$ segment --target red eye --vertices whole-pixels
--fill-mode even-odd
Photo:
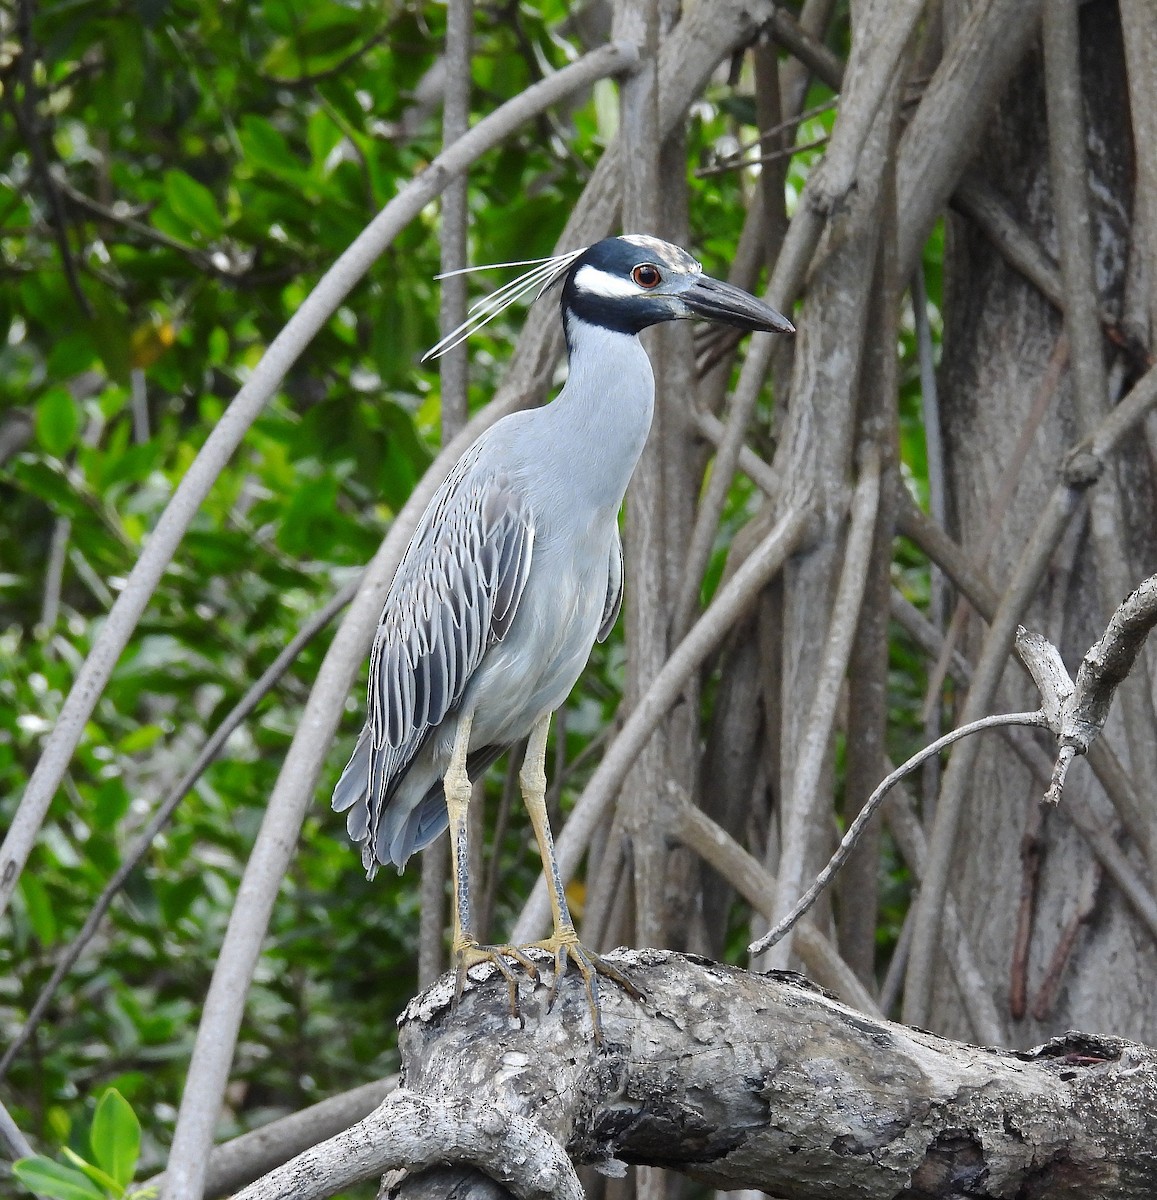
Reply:
[[[644,263],[635,267],[632,272],[632,278],[636,284],[646,289],[653,289],[661,282],[662,277],[657,267],[652,264]]]

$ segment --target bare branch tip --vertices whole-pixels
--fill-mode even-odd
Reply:
[[[1061,800],[1069,766],[1075,757],[1077,752],[1075,747],[1071,745],[1063,745],[1060,749],[1054,767],[1051,782],[1041,801],[1054,807],[1058,806]]]

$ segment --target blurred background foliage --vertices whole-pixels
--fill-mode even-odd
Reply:
[[[318,278],[387,199],[440,148],[438,66],[445,7],[401,0],[124,0],[21,0],[0,15],[0,826],[8,822],[54,717],[115,593],[177,482],[240,383]],[[368,559],[430,459],[440,437],[437,374],[416,360],[437,338],[438,209],[433,205],[396,242],[300,359],[204,506],[91,721],[0,936],[0,1041],[7,1044],[132,838],[217,724],[314,611]],[[20,1126],[43,1148],[86,1145],[95,1096],[115,1085],[141,1116],[146,1169],[163,1158],[202,1000],[244,862],[328,634],[314,641],[177,810],[2,1085]],[[274,916],[233,1073],[228,1135],[392,1070],[395,1016],[416,987],[417,873],[367,883],[326,800],[362,719],[356,694]],[[496,262],[547,255],[614,128],[615,92],[611,83],[526,128],[471,172],[472,261]],[[476,118],[583,50],[583,32],[564,0],[477,5],[472,99]],[[726,271],[756,179],[752,171],[691,177],[692,248],[711,271]],[[751,80],[746,66],[712,84],[689,124],[689,174],[753,138]],[[568,762],[612,722],[620,698],[622,646],[602,646],[563,717]],[[503,842],[495,927],[508,927],[538,869],[521,808],[515,804]],[[895,641],[893,754],[902,759],[918,735],[922,663]],[[924,489],[915,340],[909,314],[903,334],[904,455],[913,488]],[[488,399],[520,316],[513,312],[472,340],[472,403]],[[896,868],[880,937],[894,939],[907,881]],[[797,145],[822,142],[835,116],[830,106],[799,127]],[[927,597],[927,571],[913,558],[898,581],[915,600]],[[787,183],[793,198],[822,148],[795,155]],[[592,754],[567,776],[561,806],[590,773]],[[745,520],[749,493],[737,484],[727,530]],[[927,276],[936,317],[939,241],[931,241]],[[741,960],[748,927],[737,915],[733,951]],[[824,105],[832,93],[814,84],[807,106]],[[846,16],[834,23],[833,48],[846,36]]]

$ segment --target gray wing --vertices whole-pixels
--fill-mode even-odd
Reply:
[[[601,643],[606,640],[614,626],[622,605],[624,589],[624,563],[621,539],[616,528],[610,555],[607,592],[600,627],[596,639]]]
[[[524,501],[505,473],[477,467],[477,451],[467,454],[439,489],[417,528],[388,593],[371,652],[367,723],[353,756],[334,792],[333,807],[339,811],[350,810],[346,825],[352,840],[364,843],[365,857],[377,846],[381,816],[400,781],[433,730],[456,708],[488,648],[505,637],[515,616],[529,573],[534,537],[533,522]]]

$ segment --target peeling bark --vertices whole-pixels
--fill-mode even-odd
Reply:
[[[594,1164],[614,1175],[625,1162],[665,1166],[719,1189],[758,1188],[778,1197],[883,1200],[893,1197],[1016,1197],[1020,1200],[1150,1197],[1157,1189],[1157,1052],[1127,1040],[1069,1033],[1022,1053],[979,1048],[859,1014],[790,972],[763,976],[700,959],[648,950],[613,956],[648,995],[638,1004],[614,987],[604,992],[605,1048],[595,1049],[580,981],[567,978],[552,1012],[545,1011],[547,987],[522,986],[522,1023],[509,1015],[505,983],[491,978],[471,985],[454,1011],[448,978],[413,1001],[401,1020],[400,1046],[406,1086],[438,1103],[469,1096],[533,1119],[563,1143],[575,1164]],[[504,1194],[481,1176],[452,1166],[407,1178],[398,1185],[397,1196],[499,1196]]]

